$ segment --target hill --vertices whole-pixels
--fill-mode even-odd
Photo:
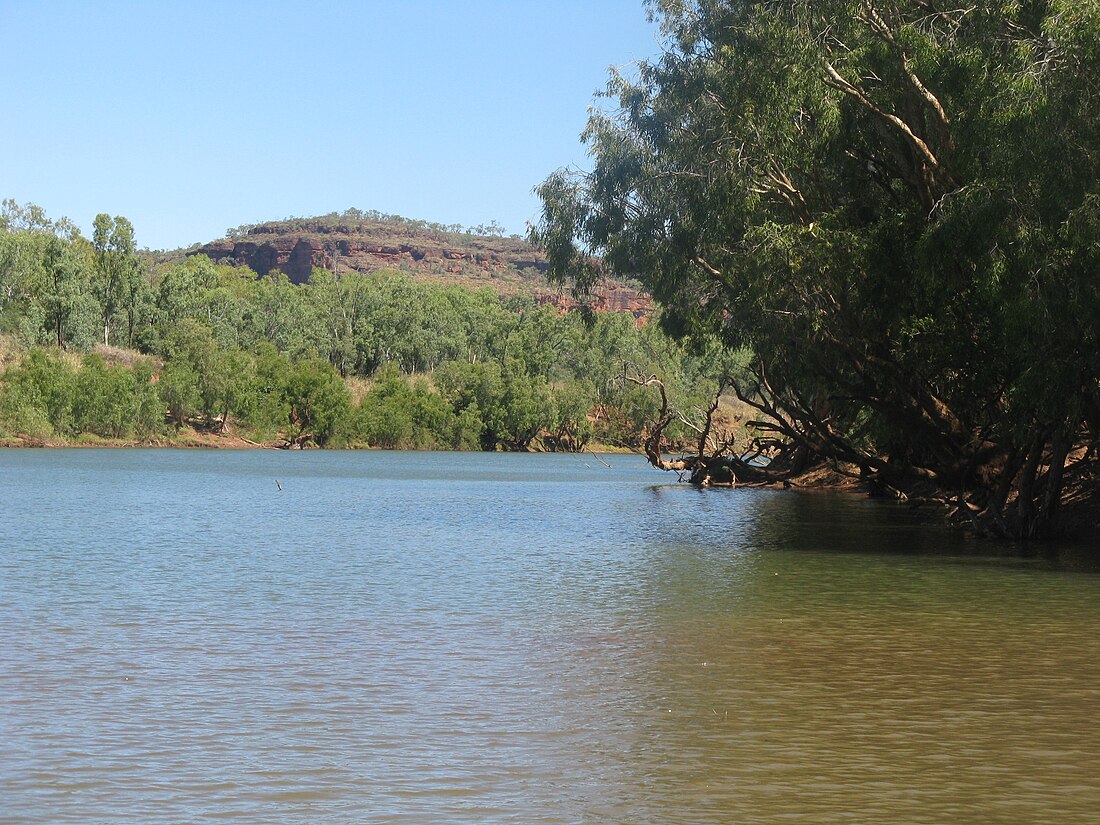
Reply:
[[[316,217],[271,221],[231,229],[225,238],[187,250],[187,255],[204,254],[216,261],[247,266],[264,276],[276,268],[297,284],[306,281],[315,266],[338,273],[367,272],[383,269],[402,271],[422,280],[474,288],[489,287],[503,295],[530,295],[538,301],[565,309],[573,305],[572,299],[550,284],[546,277],[547,261],[537,249],[519,236],[502,237],[495,226],[468,228],[433,223],[380,213],[353,210]],[[641,320],[652,311],[652,300],[634,285],[610,279],[597,287],[591,307],[597,311],[629,312]]]

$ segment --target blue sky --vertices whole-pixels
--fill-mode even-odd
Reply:
[[[125,215],[134,223],[139,245],[167,249],[221,237],[230,226],[293,215],[321,214],[354,206],[440,222],[474,225],[495,220],[517,234],[539,214],[532,188],[559,166],[586,164],[579,138],[589,107],[612,65],[621,67],[659,53],[656,29],[646,19],[643,0],[519,0],[312,2],[43,2],[0,0],[0,52],[5,79],[0,82],[0,196],[42,205],[52,217],[68,216],[87,230],[98,211]]]

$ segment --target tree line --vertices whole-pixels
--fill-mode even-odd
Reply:
[[[637,329],[632,315],[565,313],[536,305],[529,299],[419,281],[396,272],[334,274],[317,268],[308,282],[298,286],[276,271],[262,278],[247,268],[216,264],[201,254],[170,264],[153,264],[134,248],[132,225],[123,217],[97,216],[92,239],[84,239],[69,221],[50,221],[36,206],[5,201],[0,216],[0,330],[17,351],[0,376],[0,435],[66,440],[85,434],[138,441],[168,438],[185,427],[295,446],[314,445],[425,449],[580,450],[594,442],[637,447],[653,415],[655,400],[641,388],[618,380],[625,364],[680,376],[673,389],[687,406],[714,390],[707,359],[694,355],[651,324]]]

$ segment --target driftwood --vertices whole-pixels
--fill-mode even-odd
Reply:
[[[660,396],[660,410],[643,443],[644,452],[650,464],[658,469],[680,473],[681,479],[697,486],[760,486],[784,483],[807,467],[803,451],[789,449],[789,445],[773,440],[764,440],[757,436],[740,450],[733,435],[716,433],[715,418],[721,397],[731,385],[725,380],[721,381],[699,425],[683,413],[672,409],[665,384],[656,375],[630,374],[624,369],[621,381],[656,388]],[[675,420],[697,433],[696,452],[668,459],[665,449],[665,431]]]

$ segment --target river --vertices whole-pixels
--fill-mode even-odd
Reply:
[[[633,457],[543,455],[141,450],[1,450],[0,466],[0,821],[7,823],[729,823],[1094,823],[1100,816],[1100,574],[1063,561],[1025,558],[954,534],[901,506],[824,493],[690,489]]]

